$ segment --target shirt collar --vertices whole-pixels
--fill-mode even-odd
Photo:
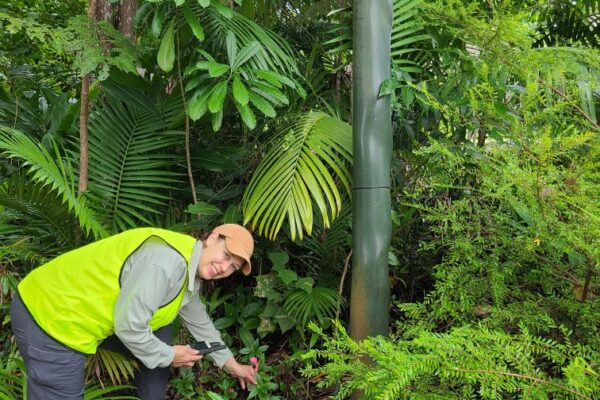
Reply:
[[[203,243],[201,241],[197,241],[194,246],[188,269],[188,290],[194,294],[198,293],[200,289],[201,285],[201,279],[197,276],[198,269],[198,265],[200,258],[202,254],[203,247]]]

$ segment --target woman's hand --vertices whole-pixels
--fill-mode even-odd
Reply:
[[[233,357],[225,362],[224,367],[231,375],[239,380],[242,389],[246,389],[248,384],[256,384],[256,373],[258,369],[258,365],[257,364],[253,366],[239,364]]]
[[[199,354],[199,351],[192,348],[188,346],[176,345],[172,347],[174,347],[175,351],[175,355],[171,364],[174,367],[193,367],[194,363],[200,360],[203,356]]]

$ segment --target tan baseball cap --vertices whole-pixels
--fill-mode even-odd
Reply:
[[[242,267],[242,271],[245,275],[249,275],[251,271],[251,264],[250,259],[252,255],[254,246],[253,238],[249,231],[241,225],[235,224],[224,224],[215,228],[213,232],[225,237],[226,245],[227,249],[233,254],[242,258],[245,262]]]

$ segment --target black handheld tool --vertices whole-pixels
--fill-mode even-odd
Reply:
[[[190,347],[199,351],[201,355],[205,355],[210,353],[214,351],[221,350],[227,348],[223,343],[217,342],[199,341],[190,344]]]

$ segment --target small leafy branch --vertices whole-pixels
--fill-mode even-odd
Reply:
[[[265,69],[253,68],[248,62],[262,50],[262,45],[257,41],[253,41],[238,50],[238,42],[234,33],[230,31],[226,36],[227,63],[222,63],[203,50],[198,51],[203,59],[194,64],[185,71],[185,76],[190,78],[186,85],[186,91],[191,93],[187,111],[192,120],[198,120],[209,111],[212,115],[213,130],[218,131],[221,126],[226,99],[228,94],[240,115],[244,124],[252,130],[256,125],[256,117],[250,105],[256,108],[267,117],[272,118],[276,116],[275,106],[281,106],[289,104],[288,97],[281,91],[284,86],[298,91],[303,94],[302,89],[291,79],[279,73]]]
[[[94,72],[99,80],[105,80],[109,75],[111,67],[130,73],[137,74],[136,68],[140,65],[140,60],[141,53],[137,47],[110,24],[106,21],[94,21],[82,15],[71,19],[68,26],[60,32],[59,41],[53,45],[65,53],[75,55],[74,68],[80,76]]]
[[[287,253],[279,252],[269,253],[269,257],[273,263],[272,271],[268,274],[256,276],[257,284],[254,292],[257,297],[266,299],[266,305],[261,315],[262,325],[258,329],[267,332],[275,330],[275,323],[283,333],[294,327],[302,334],[310,321],[317,321],[321,326],[327,324],[329,319],[333,317],[341,298],[334,289],[318,286],[311,277],[301,277],[295,272],[285,267],[289,258]]]

